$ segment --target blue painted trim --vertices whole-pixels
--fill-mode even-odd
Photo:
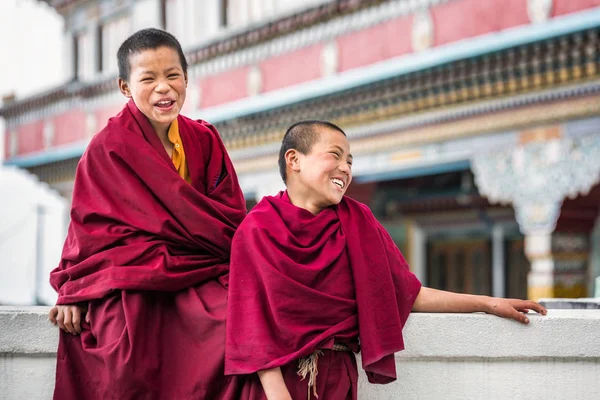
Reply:
[[[359,175],[355,176],[352,180],[358,183],[366,183],[378,181],[385,181],[417,177],[422,176],[438,174],[449,172],[453,172],[470,169],[470,160],[461,160],[454,162],[423,166],[405,169],[395,170],[378,173]]]
[[[436,47],[423,52],[410,54],[365,67],[345,72],[339,75],[325,78],[230,103],[225,105],[197,111],[193,116],[215,123],[247,115],[253,114],[323,96],[394,77],[445,64],[486,54],[575,32],[600,26],[600,7],[552,19],[545,23],[522,26],[463,40],[446,45]]]
[[[65,160],[71,158],[80,157],[83,153],[89,142],[87,141],[83,142],[79,141],[68,145],[31,154],[13,157],[4,161],[4,165],[11,165],[23,168],[31,167]]]

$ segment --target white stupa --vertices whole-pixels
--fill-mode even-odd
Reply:
[[[54,304],[57,295],[48,283],[50,271],[56,267],[59,261],[68,221],[68,202],[46,184],[39,182],[35,176],[24,170],[0,164],[0,305],[13,305]]]

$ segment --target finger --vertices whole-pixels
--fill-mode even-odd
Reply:
[[[528,324],[529,323],[529,319],[526,315],[514,310],[509,317],[519,322],[524,324]]]
[[[77,334],[81,332],[81,310],[78,308],[74,308],[72,315],[73,327],[74,330]]]
[[[540,304],[536,302],[532,301],[526,301],[526,303],[522,306],[532,310],[533,310],[542,315],[546,315],[547,313],[547,309]]]
[[[88,312],[86,312],[85,317],[86,322],[89,323],[90,323],[90,313]]]
[[[64,331],[67,331],[65,326],[64,323],[64,313],[61,307],[58,310],[57,321],[59,328]]]
[[[64,320],[64,324],[66,329],[68,333],[74,334],[74,330],[72,322],[72,313],[70,307],[65,307],[64,314],[65,315]]]
[[[57,324],[56,318],[58,313],[58,311],[57,307],[53,307],[49,312],[49,321],[55,325]]]

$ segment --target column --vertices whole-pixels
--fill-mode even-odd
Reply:
[[[551,233],[547,232],[539,232],[526,235],[525,240],[525,251],[526,255],[531,262],[531,269],[528,275],[528,299],[537,300],[541,298],[551,298],[555,297],[554,265],[554,261],[551,250]]]
[[[426,234],[420,226],[413,220],[407,221],[408,229],[409,251],[409,259],[408,261],[411,269],[423,285],[427,285],[427,278],[426,259],[427,255],[426,242]]]
[[[600,136],[594,131],[584,134],[575,131],[571,137],[561,125],[538,128],[518,134],[516,147],[504,149],[494,149],[479,152],[470,160],[479,192],[492,203],[512,204],[515,209],[515,215],[521,231],[526,235],[525,242],[526,254],[531,262],[531,270],[528,277],[528,296],[532,299],[561,295],[576,295],[585,293],[580,287],[581,264],[577,264],[578,259],[568,259],[565,263],[565,253],[559,246],[553,249],[553,235],[564,199],[587,193],[595,185],[600,172]],[[555,267],[558,253],[560,261],[558,271]],[[585,250],[579,249],[580,255],[584,258]]]
[[[506,297],[505,284],[505,260],[504,237],[504,228],[500,225],[495,225],[492,229],[492,294],[496,297]]]

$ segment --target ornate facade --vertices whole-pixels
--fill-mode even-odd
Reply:
[[[600,274],[588,256],[594,245],[591,234],[598,214],[600,166],[600,57],[600,3],[595,0],[508,0],[488,2],[477,0],[340,0],[334,1],[228,0],[45,0],[64,16],[69,82],[46,93],[5,104],[0,112],[7,122],[6,162],[27,169],[68,197],[77,161],[90,139],[125,102],[116,87],[114,55],[120,42],[135,30],[148,26],[163,27],[180,37],[190,64],[186,114],[216,124],[232,156],[247,198],[252,201],[282,188],[276,166],[276,153],[285,128],[299,119],[329,119],[348,131],[355,156],[355,183],[349,193],[370,206],[391,232],[421,279],[431,286],[475,293],[529,297],[586,296],[592,277]]]

